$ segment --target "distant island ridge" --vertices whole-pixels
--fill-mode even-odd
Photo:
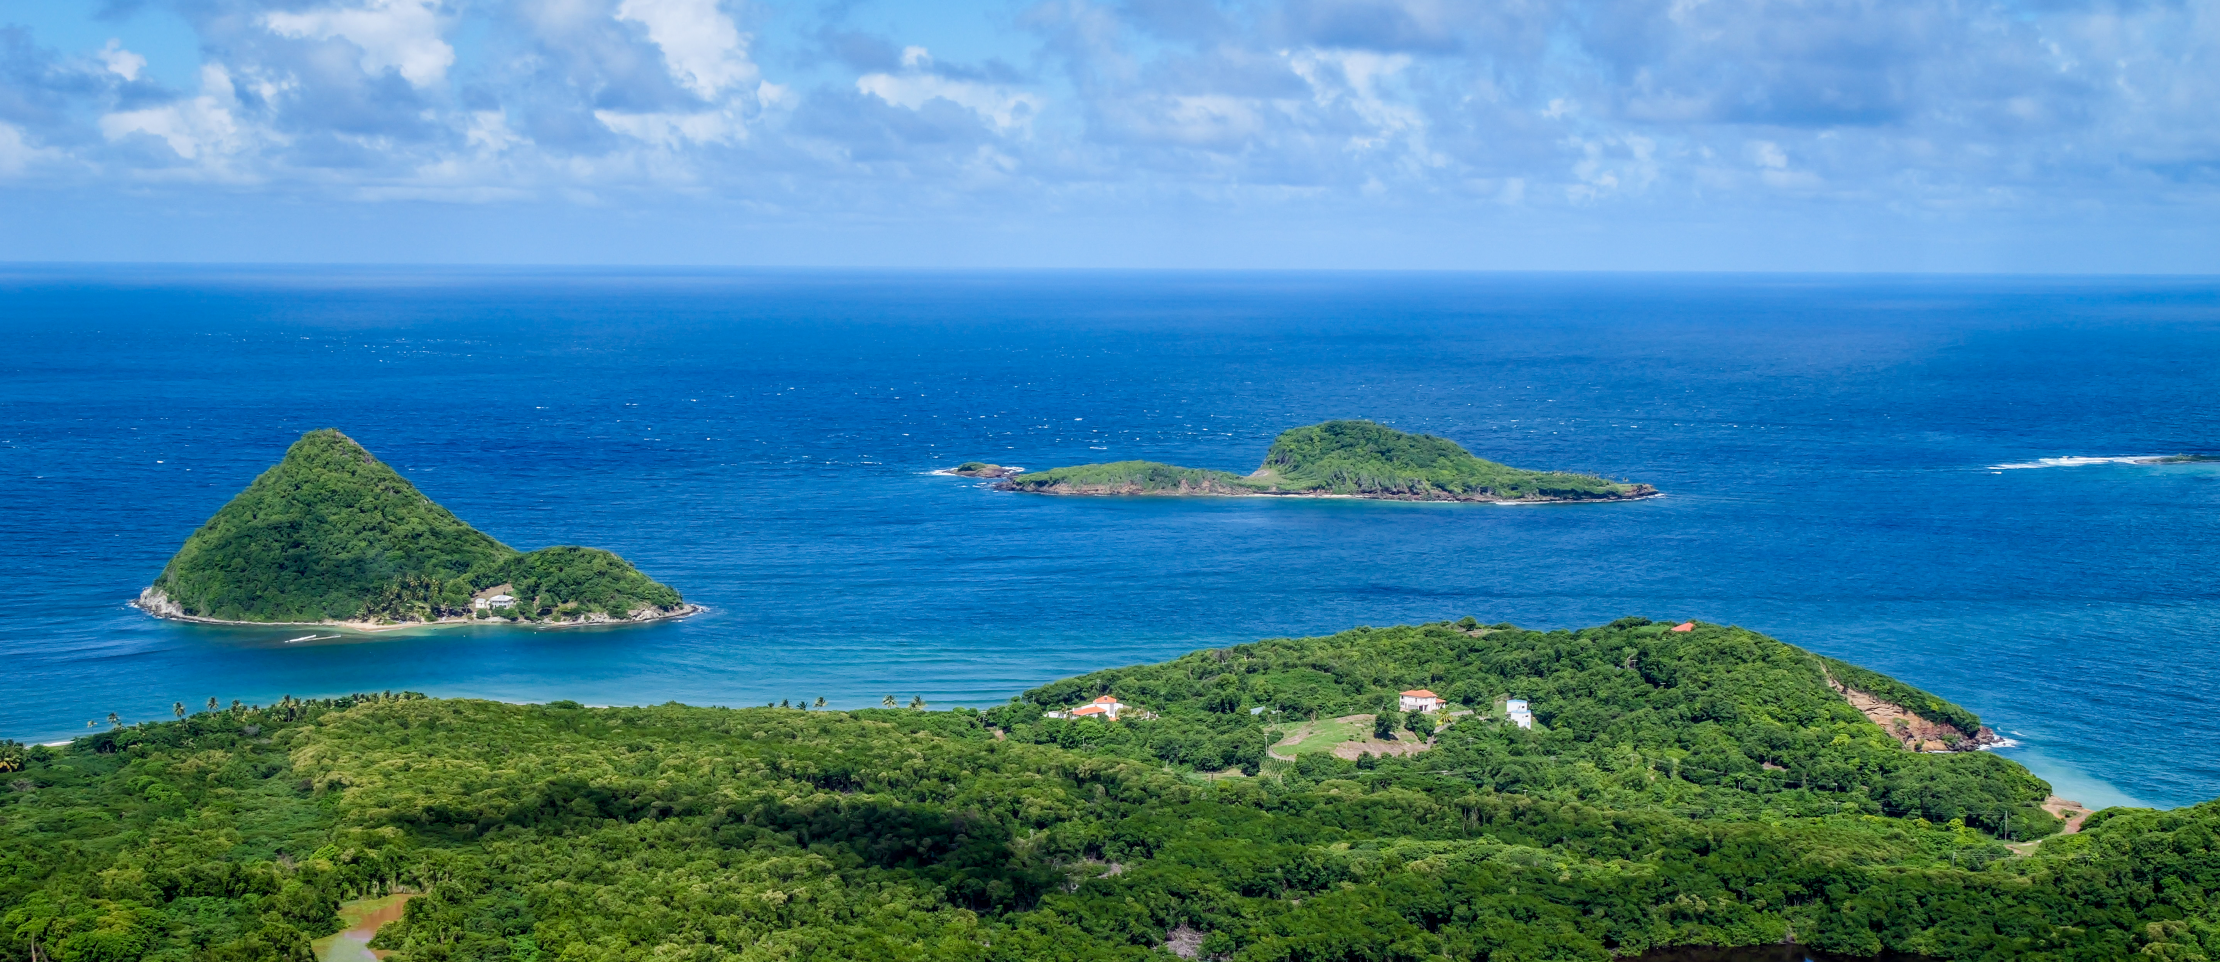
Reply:
[[[683,616],[701,610],[613,553],[588,547],[554,546],[524,553],[464,523],[336,428],[304,434],[283,457],[193,533],[135,604],[158,617],[219,624],[313,624],[373,631],[426,624],[507,623],[547,626],[630,623]]]
[[[946,473],[995,479],[993,487],[1009,491],[1055,495],[1234,496],[1333,497],[1383,500],[1524,503],[1623,501],[1659,496],[1660,491],[1646,483],[1616,482],[1594,474],[1519,469],[1477,457],[1447,438],[1403,432],[1367,420],[1337,420],[1283,431],[1271,445],[1260,468],[1247,475],[1140,460],[1062,467],[1033,473],[972,461]]]

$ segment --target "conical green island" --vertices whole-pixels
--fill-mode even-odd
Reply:
[[[1002,490],[1061,495],[1282,496],[1343,497],[1390,500],[1504,502],[1633,501],[1660,493],[1648,484],[1614,482],[1596,475],[1520,469],[1478,458],[1451,440],[1428,435],[1407,433],[1365,420],[1340,420],[1287,430],[1276,438],[1259,470],[1245,476],[1226,471],[1182,467],[1150,461],[1127,461],[1064,467],[1002,479],[994,485]]]
[[[522,553],[473,528],[421,493],[398,473],[335,429],[311,431],[292,445],[281,462],[261,475],[192,535],[138,601],[142,609],[163,617],[225,623],[314,623],[369,627],[480,620],[551,624],[578,624],[652,620],[692,613],[677,591],[650,579],[611,551],[564,545]]]

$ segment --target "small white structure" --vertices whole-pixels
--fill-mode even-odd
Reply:
[[[1423,689],[1415,689],[1401,692],[1399,698],[1399,710],[1407,712],[1414,711],[1429,713],[1438,711],[1443,705],[1442,699],[1433,692]]]
[[[515,606],[516,600],[513,596],[506,594],[499,594],[485,600],[490,608],[509,608]]]
[[[1507,719],[1520,728],[1531,729],[1533,725],[1533,718],[1527,701],[1523,699],[1507,699],[1505,706],[1505,714]]]

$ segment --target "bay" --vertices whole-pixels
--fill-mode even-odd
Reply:
[[[2057,461],[2220,451],[2220,284],[2210,279],[1212,273],[994,273],[19,267],[0,272],[0,529],[14,560],[0,614],[0,736],[44,742],[205,703],[390,689],[517,700],[741,705],[822,697],[837,707],[922,696],[934,707],[990,704],[1057,677],[1259,638],[1466,616],[1538,627],[1581,627],[1629,614],[1735,623],[1889,673],[1967,705],[2019,744],[2010,754],[2088,804],[2180,805],[2219,795],[2220,465]],[[519,548],[576,542],[613,549],[710,610],[680,623],[555,632],[468,628],[301,642],[302,629],[222,628],[157,622],[126,606],[188,534],[306,429],[341,428],[472,524]],[[1136,458],[1248,471],[1283,427],[1357,416],[1455,439],[1484,458],[1652,482],[1668,496],[1632,504],[1520,507],[1249,499],[1064,499],[1006,494],[930,472],[971,458],[1032,467]]]

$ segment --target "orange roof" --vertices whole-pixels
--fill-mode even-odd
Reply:
[[[1070,714],[1075,716],[1084,715],[1102,714],[1107,713],[1107,709],[1101,706],[1092,704],[1073,710]]]
[[[1676,632],[1688,632],[1693,630],[1695,626],[1694,622],[1685,622],[1674,627],[1670,630]]]
[[[1422,698],[1438,698],[1439,696],[1428,690],[1418,689],[1401,692],[1401,695]]]
[[[1117,700],[1114,696],[1105,695],[1094,700],[1094,704],[1118,704]]]

